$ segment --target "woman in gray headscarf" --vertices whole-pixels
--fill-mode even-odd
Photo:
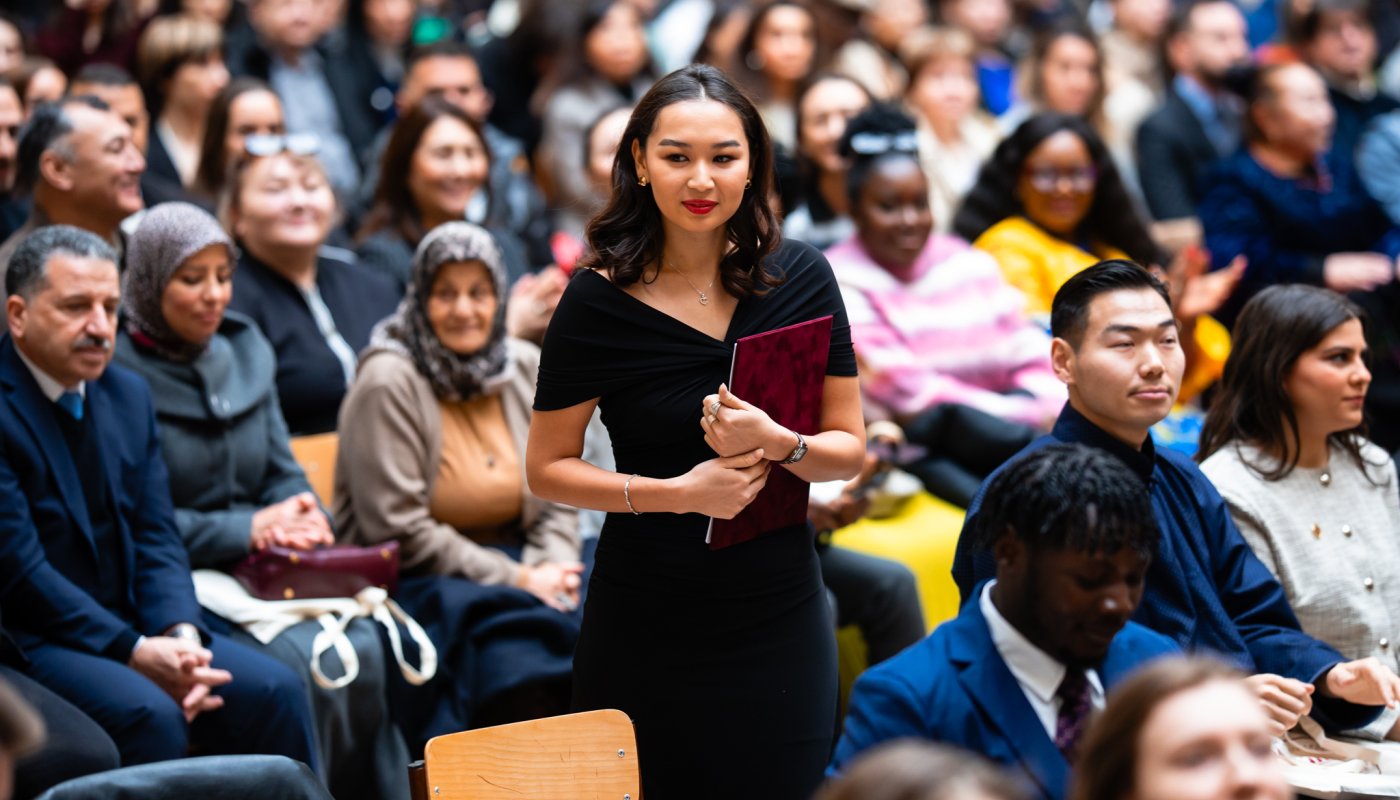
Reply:
[[[439,649],[439,694],[411,701],[418,723],[403,723],[411,745],[456,726],[481,725],[501,718],[480,707],[503,691],[541,680],[566,689],[577,622],[571,612],[578,604],[582,569],[576,510],[541,500],[530,493],[524,479],[524,455],[539,360],[539,348],[505,334],[505,298],[509,289],[499,250],[488,231],[465,221],[436,226],[421,242],[415,254],[406,295],[396,313],[376,326],[340,412],[334,515],[339,537],[361,545],[398,540],[404,572],[397,600],[426,627]],[[533,621],[506,632],[510,645],[476,627],[483,617],[469,608],[482,601]],[[502,660],[490,657],[496,644],[502,645]],[[521,714],[500,708],[501,717]]]
[[[275,383],[276,360],[272,347],[248,318],[226,310],[231,294],[236,255],[234,245],[211,214],[187,203],[166,203],[148,210],[128,243],[121,326],[115,360],[143,375],[151,385],[177,522],[194,569],[226,569],[256,550],[272,544],[304,549],[334,541],[328,520],[290,450]],[[306,680],[316,718],[318,744],[331,791],[338,798],[408,798],[405,744],[389,717],[386,700],[386,657],[374,622],[360,618],[346,630],[361,662],[359,676],[343,690],[323,690],[310,679],[311,641],[323,628],[314,620],[294,625],[265,645],[228,622],[228,634],[287,663]]]

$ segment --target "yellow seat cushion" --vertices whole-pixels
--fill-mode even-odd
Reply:
[[[908,567],[916,577],[927,631],[956,615],[959,607],[959,593],[951,575],[952,562],[965,515],[964,510],[922,491],[905,502],[895,515],[881,519],[863,519],[833,534],[833,544],[866,554],[896,561]],[[868,664],[866,646],[857,628],[849,626],[837,632],[843,710],[852,683]]]

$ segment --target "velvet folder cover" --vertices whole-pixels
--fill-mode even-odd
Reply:
[[[833,317],[830,315],[736,340],[729,385],[734,395],[764,410],[777,423],[806,437],[819,433],[823,389],[828,360]],[[764,488],[747,508],[731,520],[713,519],[707,537],[710,549],[719,549],[750,540],[765,532],[806,522],[810,484],[774,462]]]

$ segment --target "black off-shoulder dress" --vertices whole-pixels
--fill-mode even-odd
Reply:
[[[609,514],[601,535],[574,662],[575,709],[619,708],[634,718],[646,800],[689,798],[806,800],[819,783],[831,749],[837,714],[837,650],[812,536],[806,524],[773,531],[756,540],[714,552],[704,542],[708,519],[700,514]],[[575,274],[545,335],[535,410],[559,410],[596,398],[612,440],[618,472],[672,478],[713,457],[698,423],[702,399],[727,379],[735,339],[830,314],[835,316],[827,374],[854,377],[856,367],[847,318],[830,266],[816,249],[789,240],[765,265],[786,279],[764,295],[741,298],[722,342],[636,299],[595,272]]]

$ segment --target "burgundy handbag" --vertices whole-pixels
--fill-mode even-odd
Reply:
[[[272,601],[309,598],[352,597],[365,587],[376,586],[384,589],[391,595],[396,592],[399,566],[399,544],[396,540],[373,546],[334,545],[303,551],[274,545],[254,552],[233,567],[232,574],[255,598]]]

